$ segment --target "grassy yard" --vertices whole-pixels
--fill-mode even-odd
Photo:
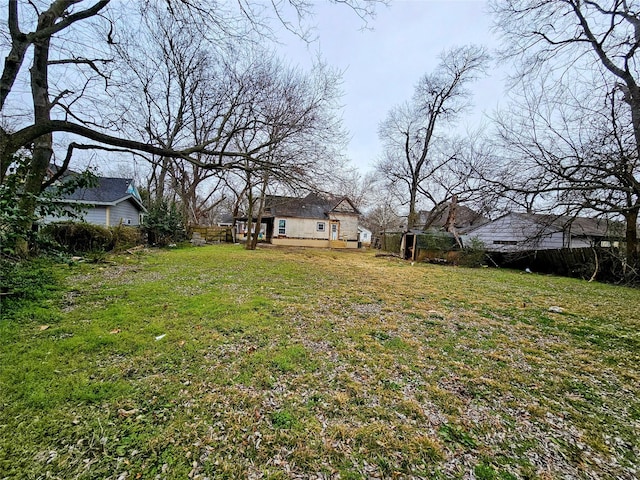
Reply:
[[[236,246],[212,246],[117,257],[109,264],[60,266],[65,288],[53,301],[0,321],[0,479],[73,478],[149,479],[226,478],[475,478],[479,479],[552,478],[639,478],[640,470],[640,291],[562,278],[490,269],[468,269],[408,263],[367,253],[273,249],[248,252]],[[549,312],[550,305],[563,307],[564,313]]]

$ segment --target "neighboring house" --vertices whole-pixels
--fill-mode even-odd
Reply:
[[[46,216],[42,223],[49,223],[68,220],[78,220],[93,224],[107,227],[120,225],[139,226],[146,211],[139,194],[131,179],[106,177],[97,177],[97,186],[88,188],[78,188],[72,193],[64,196],[57,201],[67,206],[79,217],[75,218],[71,215]]]
[[[487,251],[496,252],[514,252],[569,248],[582,248],[596,246],[607,246],[616,245],[612,241],[611,223],[605,219],[599,219],[523,213],[515,213],[511,212],[487,223],[466,230],[462,238],[465,245],[469,245],[472,239],[476,238],[482,242]]]
[[[358,220],[360,213],[351,201],[346,197],[339,197],[311,193],[304,198],[277,196],[267,196],[261,227],[263,239],[272,244],[277,245],[342,248],[358,248]],[[238,231],[240,236],[244,232],[246,219],[239,219]]]
[[[369,247],[371,245],[372,239],[372,232],[362,226],[358,226],[358,238],[361,245],[365,247]]]
[[[232,227],[234,224],[234,219],[232,214],[224,214],[219,216],[217,220],[216,225],[222,227]]]

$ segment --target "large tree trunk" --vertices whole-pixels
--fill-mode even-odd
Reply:
[[[419,220],[419,215],[417,211],[416,212],[417,192],[418,186],[416,181],[412,181],[410,189],[409,213],[407,221],[407,230],[411,230],[415,228],[418,224]]]
[[[253,232],[249,241],[247,249],[252,250],[256,250],[259,236],[261,228],[262,218],[262,208],[260,208],[254,225]],[[262,198],[261,201],[262,203]]]
[[[640,269],[640,246],[638,243],[637,225],[640,208],[635,208],[628,211],[625,216],[626,226],[626,233],[625,237],[626,243],[626,256],[628,265],[636,270]]]
[[[262,181],[260,193],[258,209],[257,213],[257,217],[253,235],[251,238],[251,244],[250,249],[253,250],[257,249],[258,237],[261,229],[262,219],[264,213],[266,197],[266,192],[268,184],[269,179],[269,175],[265,173]]]
[[[449,210],[446,222],[444,227],[447,232],[451,233],[454,237],[458,246],[462,249],[463,247],[462,241],[458,233],[455,225],[457,212],[458,203],[458,199],[457,195],[453,195],[450,202],[449,206]]]
[[[450,202],[448,215],[444,227],[445,231],[453,233],[455,229],[455,225],[457,212],[457,195],[453,195]]]
[[[252,224],[254,212],[254,207],[253,203],[254,201],[253,196],[253,192],[251,187],[250,178],[250,174],[251,173],[247,172],[248,177],[247,180],[249,187],[247,191],[248,207],[247,216],[246,233],[247,237],[245,240],[245,249],[252,250],[251,246],[252,242],[251,240],[252,236]]]
[[[19,226],[24,233],[32,230],[37,202],[37,198],[40,193],[53,152],[52,147],[53,139],[52,134],[46,134],[36,139],[34,143],[33,153],[26,179],[24,189],[24,194],[20,201],[20,210],[24,214]],[[33,65],[30,71],[31,75],[31,87],[34,106],[34,125],[50,121],[50,107],[48,87],[48,69],[50,38],[46,37],[34,42],[34,58]],[[47,28],[54,24],[57,17],[51,12],[46,12],[39,17],[38,30]],[[15,246],[16,254],[23,256],[28,255],[29,247],[27,239],[22,237]]]

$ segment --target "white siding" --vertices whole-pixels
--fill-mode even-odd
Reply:
[[[66,221],[82,221],[97,225],[106,226],[106,207],[102,206],[100,207],[94,207],[78,212],[74,211],[77,217],[71,217],[62,213],[59,215],[48,215],[43,218],[42,222],[45,224]]]
[[[364,244],[370,244],[371,242],[371,233],[368,229],[360,228],[359,235],[359,240]]]
[[[111,207],[110,216],[110,226],[119,226],[121,219],[123,225],[138,226],[139,224],[139,210],[128,200]]]
[[[65,221],[70,221],[74,220],[74,218],[67,215],[66,216],[64,212],[61,212],[57,215],[47,215],[41,219],[42,224],[46,224]],[[77,215],[81,213],[87,213],[85,212],[73,212]]]
[[[568,249],[569,245],[564,244],[565,235],[561,232],[556,232],[552,234],[543,238],[540,245],[539,249],[559,249],[567,247]]]
[[[358,241],[358,218],[357,214],[353,214],[331,213],[329,217],[333,220],[337,220],[340,222],[339,239],[341,240],[354,241]]]
[[[93,224],[103,226],[117,226],[122,221],[123,225],[140,226],[140,210],[130,201],[128,200],[113,206],[94,206],[79,212],[79,218],[75,218],[64,215],[55,216],[49,215],[43,219],[43,224],[64,221],[82,221]]]
[[[505,215],[505,216],[477,228],[462,237],[465,244],[469,245],[474,237],[480,240],[488,251],[503,252],[514,252],[528,250],[559,249],[563,247],[563,232],[551,232],[543,226],[521,217],[514,215]]]
[[[280,236],[278,232],[279,228],[279,220],[286,220],[285,237],[290,238],[319,239],[324,239],[328,240],[329,236],[329,220],[282,217],[276,217],[274,224],[274,237]],[[318,231],[317,226],[318,223],[324,223],[324,231]]]
[[[96,225],[107,226],[107,209],[111,207],[100,206],[96,206],[89,209],[83,217],[83,221]]]
[[[599,242],[586,237],[577,237],[577,236],[571,238],[571,242],[569,246],[571,248],[589,248],[599,243]]]

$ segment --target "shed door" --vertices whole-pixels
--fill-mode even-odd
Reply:
[[[331,221],[330,224],[330,237],[332,241],[338,240],[339,236],[339,222],[337,221]]]
[[[408,233],[404,235],[404,254],[403,258],[406,260],[415,260],[416,257],[415,253],[416,241],[417,240],[416,235]]]

